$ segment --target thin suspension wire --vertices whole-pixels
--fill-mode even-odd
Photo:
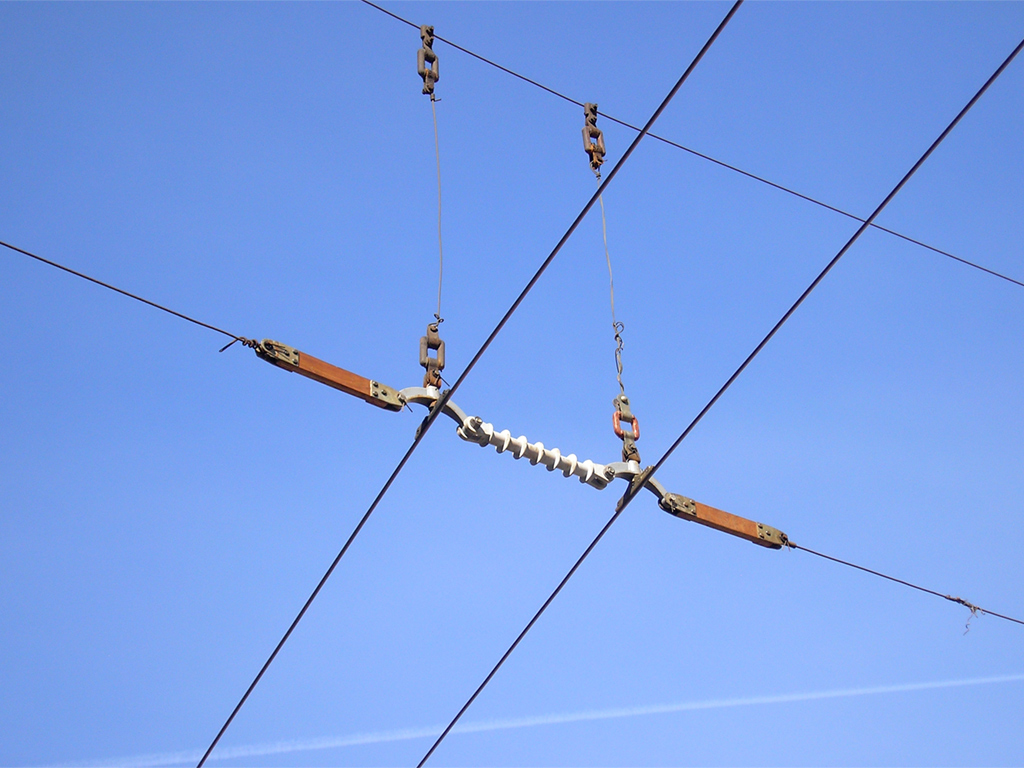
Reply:
[[[941,593],[883,573],[798,545],[790,541],[786,545],[793,549],[800,550],[808,553],[894,582],[950,601],[967,607],[973,615],[980,614],[988,614],[1012,622],[1024,625],[1024,621],[982,608],[960,597]]]
[[[620,507],[588,547],[487,676],[477,688],[419,762],[417,768],[421,768],[425,764],[529,631],[612,525],[625,507]],[[559,244],[559,248],[593,205],[633,151],[682,86],[741,6],[744,0],[736,0],[726,15],[697,54],[655,112],[604,181],[600,184],[596,193]],[[507,319],[508,314],[485,344],[484,349]],[[469,369],[457,381],[451,392],[463,381]],[[554,255],[554,251],[542,267],[546,268]],[[479,353],[470,363],[470,369],[479,357]],[[435,407],[432,417],[440,410]],[[512,306],[517,306],[522,297]],[[540,271],[531,284],[539,277]]]
[[[861,217],[758,175],[653,133],[648,133],[651,138],[756,181],[861,223],[866,221]],[[1011,283],[1024,288],[1024,282],[1013,278],[896,231],[872,222],[870,226],[883,232]],[[570,103],[582,107],[583,103],[442,37],[435,35],[436,39],[486,64]],[[418,28],[416,24],[378,5],[370,0],[360,1],[403,23]],[[640,130],[636,125],[599,111],[598,116],[635,131]]]
[[[3,241],[0,241],[0,245],[14,251],[110,290],[162,311],[189,322],[224,335],[232,339],[229,345],[239,341],[247,343],[248,339],[194,318],[117,287],[53,261]]]
[[[435,316],[439,325],[443,320],[441,313],[441,303],[443,272],[443,253],[441,219],[441,172],[439,148],[437,120],[435,101],[434,93],[430,93],[430,99],[433,117],[433,123],[435,138],[435,144],[437,167],[438,191],[438,226],[439,260],[438,301],[438,308]]]
[[[778,330],[841,257],[867,228],[871,220],[880,213],[943,140],[1016,56],[1024,46],[1024,39],[1000,66],[911,169],[888,195],[869,218],[804,292],[748,358],[744,362],[656,464],[644,472],[644,480],[649,480],[664,463],[675,449]],[[463,706],[416,767],[421,768],[498,671],[504,663],[611,527],[634,499],[643,485],[632,485],[620,500],[614,513],[534,616]],[[742,1],[738,0],[722,25],[723,26]]]
[[[531,619],[477,688],[438,738],[419,762],[416,768],[422,768],[453,728],[506,661],[564,587],[621,514],[622,509],[619,509],[604,526],[540,608]]]
[[[617,379],[622,394],[624,394],[624,387],[622,379],[623,368],[621,355],[624,344],[621,334],[624,328],[623,324],[616,320],[615,309],[614,284],[612,269],[608,246],[605,210],[603,202],[603,196],[599,196],[604,247],[609,274],[611,311],[614,339],[616,343],[615,356]]]
[[[738,0],[725,19],[634,140],[569,227],[492,331],[462,373],[451,387],[443,392],[421,424],[412,444],[368,509],[331,565],[223,725],[197,765],[201,768],[220,739],[321,590],[352,543],[440,414],[445,406],[522,303],[601,195],[665,109],[726,23],[744,0]]]

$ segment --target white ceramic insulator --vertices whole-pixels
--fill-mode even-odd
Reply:
[[[525,435],[514,439],[508,429],[496,433],[492,424],[484,422],[477,417],[469,417],[457,431],[460,438],[484,446],[491,445],[500,453],[510,451],[516,459],[526,458],[533,465],[541,464],[551,471],[560,470],[565,477],[575,476],[583,483],[599,489],[604,489],[610,482],[606,465],[596,464],[589,460],[580,462],[574,454],[563,456],[557,448],[547,449],[541,442],[529,443]]]

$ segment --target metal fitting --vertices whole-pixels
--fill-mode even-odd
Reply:
[[[583,131],[584,148],[590,159],[590,165],[597,178],[601,179],[600,168],[604,161],[605,147],[602,130],[597,127],[598,107],[596,103],[584,103],[585,124]]]
[[[445,345],[439,336],[438,322],[427,325],[427,334],[420,339],[420,364],[426,371],[423,382],[423,387],[435,387],[439,389],[442,382],[440,372],[445,368]],[[429,356],[430,349],[436,351],[436,357]]]
[[[418,51],[417,58],[418,73],[423,80],[422,94],[429,95],[433,101],[434,95],[434,85],[439,79],[439,64],[437,55],[432,49],[434,38],[434,27],[430,25],[424,25],[419,28],[423,47]]]

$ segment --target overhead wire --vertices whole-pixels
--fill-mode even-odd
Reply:
[[[438,308],[435,316],[438,324],[442,323],[441,307],[443,272],[444,265],[443,258],[442,231],[442,206],[441,183],[441,169],[439,147],[437,118],[434,94],[430,93],[430,101],[432,110],[435,141],[438,189],[438,233],[439,255],[438,301]]]
[[[326,583],[358,534],[402,470],[442,409],[522,302],[597,199],[603,204],[601,193],[642,138],[647,135],[816,204],[862,222],[863,226],[715,396],[646,477],[653,474],[742,371],[860,234],[870,226],[1022,286],[1020,282],[931,246],[875,224],[871,221],[898,191],[909,177],[1024,46],[1022,42],[879,208],[866,220],[663,138],[649,132],[650,127],[743,0],[738,0],[725,19],[666,99],[644,127],[638,128],[601,112],[604,117],[640,132],[635,140],[500,321],[461,375],[424,420],[414,440],[341,549],[199,762],[201,768],[221,737]],[[197,319],[1,240],[4,247],[199,326],[226,336],[233,340],[220,351],[239,341],[251,347],[252,340]],[[420,763],[421,767],[468,707],[569,580],[635,495],[627,492],[614,516],[608,521],[496,666]],[[1021,624],[1023,621],[976,606],[960,598],[936,592],[858,565],[789,542],[789,546],[964,605],[976,611]],[[486,59],[437,35],[440,40],[464,52],[566,100],[581,104],[545,86]],[[443,270],[443,250],[441,244],[441,211],[439,147],[436,146],[438,162],[439,206],[439,248],[440,254],[438,320],[440,315],[441,277]],[[362,1],[403,22],[412,24],[368,0]],[[436,111],[434,112],[435,142],[437,146]],[[614,297],[612,293],[613,318],[614,322]]]
[[[21,254],[127,297],[199,326],[219,333],[232,339],[227,346],[223,347],[222,351],[232,344],[239,342],[247,345],[251,345],[252,340],[235,334],[172,309],[71,268],[1,240],[0,245]]]
[[[656,464],[643,471],[633,482],[619,501],[613,514],[538,610],[469,698],[416,767],[421,768],[494,676],[612,526],[640,491],[692,430],[809,295],[881,212],[981,97],[1024,47],[1023,39],[920,158],[814,280],[687,427]],[[734,12],[742,0],[737,0],[730,13]]]
[[[737,12],[744,0],[736,0],[728,12],[702,47],[665,98],[606,178],[600,184],[596,193],[559,244],[560,247],[600,196],[639,143],[673,98]],[[420,768],[425,764],[529,631],[618,517],[618,512],[608,522],[570,570],[494,667],[435,741],[416,766]],[[469,367],[457,381],[456,386],[462,382],[468,372]],[[488,340],[487,344],[505,321],[505,318]],[[542,268],[554,258],[554,251]],[[479,357],[479,353],[471,363],[471,367]],[[539,277],[539,272],[530,285]]]
[[[758,354],[866,230],[874,219],[880,214],[961,120],[1016,57],[1024,45],[1023,39],[969,101],[872,213],[858,228],[854,234],[817,276],[761,341],[685,429],[652,469],[652,474],[657,471]],[[635,495],[635,490],[629,489],[627,496]]]
[[[197,768],[202,768],[221,738],[296,628],[333,573],[353,542],[402,470],[425,435],[426,428],[418,431],[411,445],[355,527],[341,549],[315,587],[288,628],[217,733],[197,764]]]
[[[743,0],[737,1],[711,37],[665,98],[579,213],[491,332],[451,387],[443,392],[422,422],[410,447],[371,504],[322,578],[235,707],[197,764],[197,768],[201,768],[225,732],[332,574],[352,543],[440,414],[446,405],[474,368],[497,336],[520,306],[594,205],[676,94]]]
[[[908,587],[923,592],[930,594],[967,607],[973,615],[978,614],[986,614],[1019,624],[1024,625],[1024,621],[980,607],[960,597],[942,593],[886,574],[845,560],[816,551],[789,541],[786,545],[792,549],[803,551],[821,558],[853,568]]]
[[[773,181],[654,133],[648,133],[651,138],[778,190],[861,223],[866,221],[857,215]],[[870,226],[888,234],[1023,288],[1024,282],[894,230],[872,222]],[[435,35],[436,39],[488,65],[570,103],[582,107],[584,103],[483,56],[439,35]],[[414,23],[369,0],[360,1],[403,23],[416,27]],[[601,117],[634,131],[640,131],[638,127],[629,122],[603,112],[597,112]]]

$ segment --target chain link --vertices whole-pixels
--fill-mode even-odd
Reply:
[[[434,40],[434,27],[430,25],[424,25],[419,28],[423,47],[418,51],[417,58],[418,73],[423,80],[423,94],[430,95],[432,102],[434,98],[434,85],[439,79],[439,64],[437,55],[432,48]]]
[[[584,147],[590,159],[590,165],[599,182],[601,178],[600,167],[604,163],[605,147],[603,133],[597,126],[598,107],[597,103],[586,103],[584,107],[585,123],[583,130]]]

